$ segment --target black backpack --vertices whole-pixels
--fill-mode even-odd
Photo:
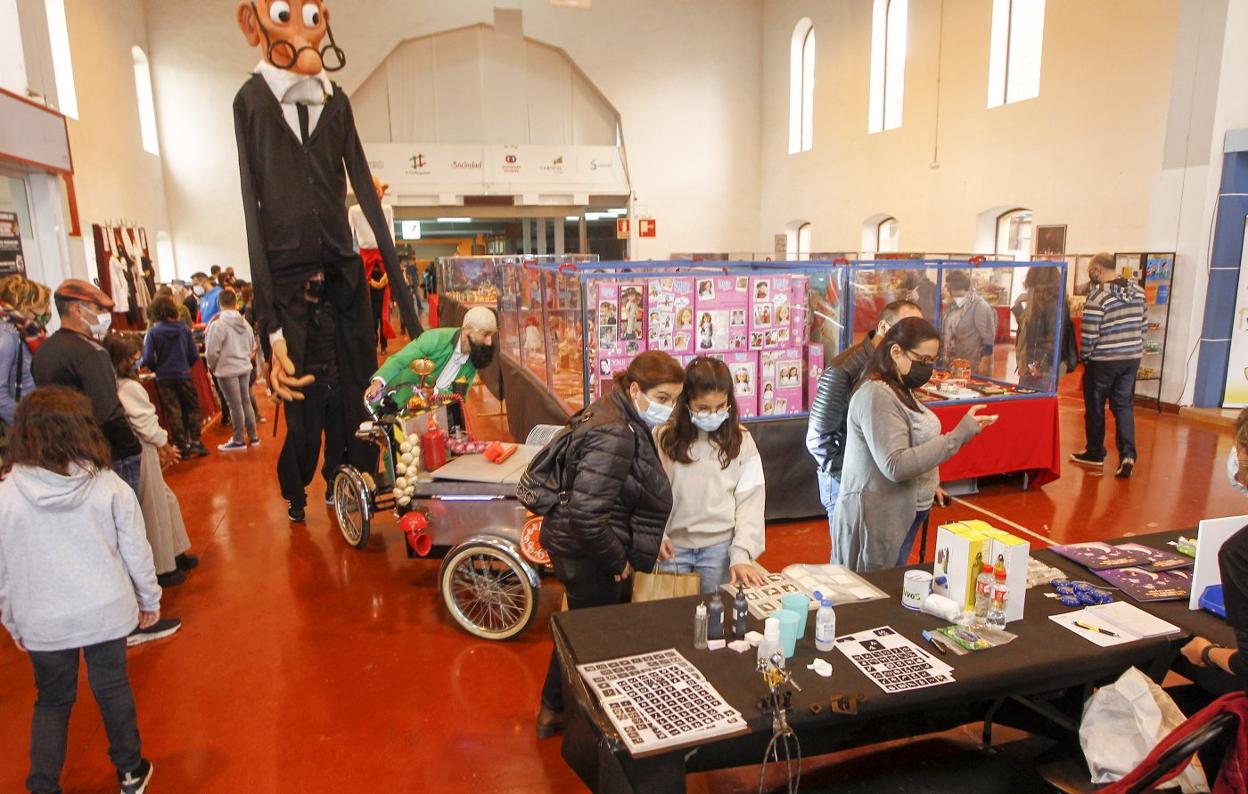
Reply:
[[[591,418],[592,412],[586,411],[577,421],[558,431],[533,458],[520,478],[517,488],[517,500],[535,515],[545,516],[558,505],[568,504],[567,477],[567,453],[575,430]]]

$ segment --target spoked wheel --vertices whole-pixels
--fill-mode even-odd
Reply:
[[[353,547],[362,548],[368,543],[371,526],[371,495],[363,477],[353,466],[343,466],[336,471],[333,486],[333,504],[338,526],[345,540]]]
[[[440,588],[443,600],[457,623],[471,634],[485,639],[504,640],[516,636],[530,625],[537,613],[536,594],[528,573],[519,560],[486,543],[470,543],[454,550],[443,562],[440,575]]]

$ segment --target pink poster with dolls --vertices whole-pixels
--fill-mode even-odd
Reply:
[[[744,351],[746,347],[748,324],[748,279],[744,276],[697,276],[695,280],[695,351],[701,353],[710,352]]]
[[[813,405],[817,393],[818,383],[824,369],[825,359],[823,344],[811,343],[805,346],[807,379],[806,386],[806,410],[809,411]]]
[[[618,287],[618,314],[619,320],[617,348],[630,357],[645,351],[646,331],[645,284],[640,282],[621,282]]]
[[[723,360],[728,367],[732,377],[739,415],[742,419],[751,418],[758,416],[759,371],[758,366],[758,354],[750,352],[731,352],[715,355]]]
[[[668,352],[674,354],[690,352],[695,349],[695,310],[693,298],[694,288],[694,279],[690,277],[656,277],[648,281],[647,288],[648,335],[648,350]]]
[[[597,364],[597,369],[595,374],[597,386],[597,396],[601,397],[610,392],[613,385],[614,374],[626,371],[633,357],[620,355],[600,355]]]
[[[782,416],[803,412],[803,384],[802,379],[803,357],[801,348],[788,348],[781,350],[760,352],[760,377],[761,389],[759,397],[759,415],[764,416]]]
[[[767,350],[791,347],[792,343],[792,333],[791,278],[786,275],[765,275],[749,277],[750,310],[749,315],[749,347],[753,350]]]

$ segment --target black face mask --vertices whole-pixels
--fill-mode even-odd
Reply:
[[[901,376],[901,381],[908,389],[916,390],[924,386],[931,378],[933,372],[934,364],[925,362],[919,362],[911,360],[910,370]]]
[[[469,362],[478,370],[483,369],[493,362],[494,355],[494,350],[493,345],[484,345],[476,343],[469,339]]]

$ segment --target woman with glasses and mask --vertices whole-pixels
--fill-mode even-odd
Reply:
[[[910,317],[895,323],[877,347],[850,402],[840,497],[834,519],[832,561],[861,572],[906,564],[917,530],[933,504],[939,483],[938,466],[953,456],[962,446],[996,420],[997,416],[978,416],[984,405],[974,405],[951,432],[942,435],[940,421],[915,395],[929,381],[940,350],[940,333],[925,319]]]
[[[659,552],[663,570],[678,573],[698,572],[702,594],[714,594],[725,582],[763,585],[766,581],[761,570],[752,563],[765,549],[765,484],[761,458],[751,435],[740,425],[732,374],[723,360],[700,356],[686,367],[685,384],[671,420],[654,431],[660,457],[672,485],[673,507]]]
[[[21,398],[36,389],[30,365],[35,351],[46,336],[45,328],[50,318],[50,289],[19,274],[0,279],[0,457],[8,442],[8,425],[12,423],[17,405]]]

